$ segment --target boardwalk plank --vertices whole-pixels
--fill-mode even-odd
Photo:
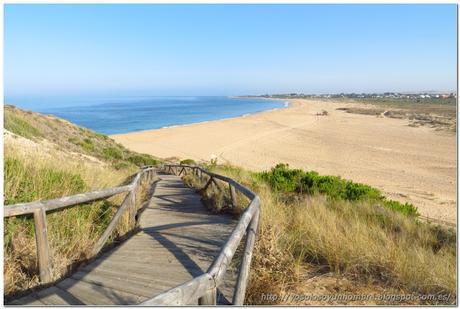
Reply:
[[[161,180],[157,184],[153,197],[140,217],[140,232],[118,246],[101,255],[89,264],[80,268],[75,274],[53,286],[17,300],[15,303],[31,305],[65,305],[69,304],[108,305],[137,304],[202,274],[207,270],[237,223],[229,217],[209,213],[202,204],[199,196],[193,189],[185,187],[180,177],[169,175],[160,175]],[[229,281],[218,292],[218,303],[224,304],[231,301],[232,287],[235,281],[234,274],[229,272]]]
[[[70,278],[64,280],[57,284],[58,287],[63,290],[68,292],[87,305],[112,305],[117,304],[121,305],[134,304],[138,304],[147,298],[113,289],[106,288],[98,285],[88,283],[80,280],[75,280]]]

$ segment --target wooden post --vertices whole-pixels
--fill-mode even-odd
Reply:
[[[206,184],[202,189],[199,190],[204,192],[209,186],[213,181],[213,177],[210,177],[210,178]]]
[[[49,257],[49,246],[47,236],[46,212],[43,208],[39,208],[34,211],[34,218],[35,232],[37,251],[37,256],[39,269],[40,283],[47,283],[51,282],[50,260]]]
[[[216,288],[213,288],[205,293],[203,296],[198,299],[198,304],[201,305],[216,305],[217,303],[217,292]]]
[[[245,294],[246,290],[253,250],[254,245],[257,232],[258,225],[260,213],[259,209],[254,215],[247,229],[247,233],[244,251],[239,271],[238,276],[236,287],[234,293],[233,300],[233,304],[241,307],[244,303]]]
[[[220,186],[214,178],[213,179],[212,181],[216,187],[219,191],[223,191],[222,190]]]
[[[231,198],[232,206],[234,209],[237,205],[236,200],[236,192],[234,187],[229,183],[230,196]]]
[[[109,224],[106,229],[97,241],[95,245],[92,250],[92,256],[94,256],[99,253],[114,230],[118,222],[122,216],[125,211],[128,210],[128,213],[130,217],[131,215],[129,208],[130,210],[130,205],[132,201],[132,192],[129,192],[124,199],[121,205],[117,211]]]
[[[137,185],[136,185],[129,194],[130,194],[130,198],[129,212],[129,216],[130,224],[131,228],[134,228],[136,221],[135,216],[137,211],[136,206],[136,193]]]

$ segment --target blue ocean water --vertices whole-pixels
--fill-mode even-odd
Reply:
[[[244,115],[287,106],[286,102],[282,100],[271,100],[252,98],[215,97],[133,97],[111,98],[32,98],[9,98],[5,102],[30,110],[46,114],[51,114],[103,134],[117,134],[194,123],[235,117]]]

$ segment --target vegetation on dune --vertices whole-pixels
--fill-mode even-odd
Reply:
[[[80,127],[62,119],[52,116],[48,116],[25,111],[10,105],[5,105],[4,110],[5,120],[4,125],[5,129],[18,135],[29,139],[40,140],[44,139],[57,145],[66,150],[91,156],[111,164],[119,169],[125,167],[132,165],[140,167],[146,165],[157,165],[160,161],[151,155],[132,152],[105,135]]]
[[[312,276],[320,277],[326,273],[349,278],[357,285],[379,286],[398,293],[451,294],[451,299],[440,303],[456,303],[456,238],[455,231],[420,221],[415,206],[386,199],[378,189],[332,176],[324,176],[312,171],[302,171],[281,163],[269,171],[256,173],[228,165],[219,165],[214,161],[204,168],[232,178],[256,192],[261,199],[262,207],[259,234],[256,242],[247,297],[247,304],[281,304],[283,299],[262,298],[264,294],[311,293],[306,287]],[[131,152],[108,137],[74,125],[58,118],[26,112],[8,105],[5,109],[5,128],[15,134],[5,134],[4,167],[4,192],[5,204],[47,199],[118,185],[127,182],[141,165],[156,165],[159,160],[151,156]],[[77,263],[87,258],[95,242],[104,230],[123,199],[123,194],[110,199],[47,214],[49,239],[52,253],[52,274],[54,279],[60,278]],[[4,218],[4,282],[5,294],[11,294],[38,285],[38,275],[33,220],[30,216]],[[212,211],[240,215],[250,201],[237,191],[236,205],[232,205],[227,185],[217,180],[220,189],[213,185],[201,192],[205,205]],[[184,177],[185,184],[198,189],[202,189],[207,181],[190,174]],[[127,219],[122,221],[112,239],[125,233],[131,228]],[[334,285],[331,290],[341,293],[342,286]],[[137,205],[146,197],[147,191],[145,187]],[[196,164],[193,160],[185,159],[181,164]],[[176,163],[180,159],[170,158]]]
[[[349,113],[361,114],[400,119],[407,119],[411,127],[427,126],[439,130],[443,130],[452,132],[456,132],[456,98],[442,99],[431,98],[414,100],[404,99],[369,98],[363,99],[355,98],[343,101],[349,103],[357,102],[361,104],[368,105],[363,107],[353,107],[337,108],[343,110]]]
[[[263,294],[312,293],[304,288],[308,281],[308,274],[315,276],[329,273],[350,278],[358,285],[378,286],[396,293],[450,294],[451,298],[446,303],[456,303],[456,240],[455,231],[423,222],[417,219],[415,208],[384,199],[378,190],[365,185],[351,183],[336,177],[322,176],[316,173],[290,169],[285,165],[278,165],[270,171],[257,173],[226,165],[208,165],[212,171],[228,176],[249,187],[260,196],[262,203],[261,220],[253,260],[247,300],[247,304],[281,304],[283,300],[262,298]],[[232,210],[228,191],[212,188],[201,194],[208,205],[214,205],[214,211],[241,213],[248,204],[248,200],[239,196],[237,210]],[[203,188],[204,182],[190,174],[184,177],[186,183],[197,188]],[[332,286],[332,290],[340,293],[342,286]],[[320,269],[320,273],[310,274],[312,269]]]
[[[389,200],[384,197],[378,189],[366,185],[343,179],[337,176],[323,176],[314,171],[310,171],[306,172],[299,169],[290,169],[287,164],[278,164],[270,171],[258,173],[257,177],[269,184],[272,189],[279,193],[317,194],[318,193],[323,194],[334,200],[355,201],[365,201],[373,202],[377,205],[381,205],[402,213],[408,215],[417,216],[418,212],[416,207],[408,203],[403,204],[397,201]]]
[[[19,116],[9,112],[6,112],[7,109],[5,109],[4,118],[4,127],[10,131],[18,135],[31,139],[31,138],[42,137],[42,135],[39,130],[30,124]]]
[[[196,165],[196,162],[192,159],[183,159],[185,160],[181,160],[180,163],[182,165]]]
[[[6,133],[4,137],[5,142],[4,155],[4,205],[50,199],[119,185],[127,182],[134,173],[138,171],[138,166],[157,164],[157,159],[147,155],[139,154],[129,151],[106,136],[92,132],[56,118],[23,111],[13,107],[5,107],[5,129],[13,133]],[[106,228],[124,197],[123,193],[109,199],[69,208],[47,214],[48,236],[51,251],[52,275],[53,279],[58,279],[73,269],[75,265],[89,257],[95,242]],[[7,296],[39,285],[38,275],[34,226],[32,216],[4,218],[4,291]],[[126,215],[120,222],[108,243],[123,235],[132,228]],[[138,206],[146,198],[147,188],[143,188],[138,196]]]

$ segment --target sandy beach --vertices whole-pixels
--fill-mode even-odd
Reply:
[[[356,103],[330,102],[310,100],[292,100],[289,108],[260,113],[243,117],[175,127],[124,134],[111,135],[116,141],[133,150],[165,158],[170,157],[188,158],[208,161],[213,156],[217,156],[220,163],[227,162],[253,170],[266,170],[280,162],[288,163],[292,167],[314,170],[323,174],[336,175],[377,187],[389,197],[404,202],[409,202],[418,207],[422,215],[455,223],[456,217],[456,138],[454,134],[425,127],[410,127],[407,120],[346,113],[335,109],[342,107],[360,106]],[[328,116],[317,116],[323,110],[328,112]]]

